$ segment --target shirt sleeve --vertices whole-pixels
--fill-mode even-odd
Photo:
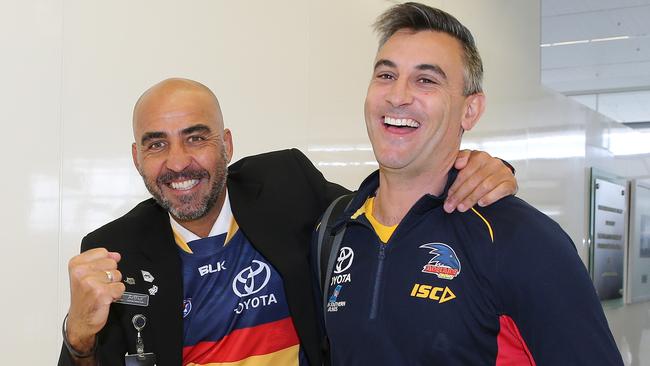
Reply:
[[[526,204],[521,204],[509,213],[509,218],[495,224],[495,243],[497,247],[496,284],[502,317],[511,321],[507,324],[515,327],[515,333],[519,333],[536,365],[624,365],[609,328],[601,305],[589,275],[570,238],[555,222]],[[501,332],[506,331],[503,320]]]

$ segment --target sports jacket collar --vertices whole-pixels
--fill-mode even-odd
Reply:
[[[374,196],[379,186],[380,181],[379,176],[379,170],[376,170],[367,177],[361,184],[349,206],[345,210],[341,216],[337,218],[333,227],[335,232],[346,222],[350,221],[353,214],[364,204],[368,197]],[[409,213],[421,214],[431,209],[442,205],[447,196],[449,189],[455,180],[458,174],[458,170],[452,167],[447,174],[447,180],[443,192],[438,196],[430,194],[423,195],[414,205],[409,211]]]

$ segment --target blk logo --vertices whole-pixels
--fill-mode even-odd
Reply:
[[[343,272],[350,268],[352,264],[354,256],[353,250],[349,247],[342,247],[339,252],[339,254],[337,258],[334,273],[338,274]]]
[[[221,270],[225,270],[227,269],[225,266],[225,261],[221,261],[216,263],[216,264],[213,268],[213,264],[209,264],[199,267],[198,270],[199,272],[201,277],[211,273],[220,272]]]
[[[245,268],[236,275],[233,281],[232,286],[234,293],[241,297],[252,295],[262,290],[267,284],[271,276],[271,272],[270,268],[267,264],[257,260],[253,260],[250,266]]]

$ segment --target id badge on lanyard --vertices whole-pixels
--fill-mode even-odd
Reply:
[[[144,343],[141,334],[142,329],[146,326],[146,317],[141,314],[137,314],[132,317],[132,322],[137,332],[136,349],[136,354],[130,355],[125,355],[125,366],[156,366],[156,361],[155,354],[150,352],[145,354],[144,349]]]

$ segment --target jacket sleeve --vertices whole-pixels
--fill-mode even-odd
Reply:
[[[72,366],[75,364],[74,363],[71,356],[64,345],[62,343],[62,346],[58,362],[58,366]]]
[[[327,181],[323,175],[301,151],[297,149],[291,149],[294,157],[300,166],[305,177],[314,191],[314,193],[320,198],[321,213],[327,208],[332,201],[340,196],[350,193],[349,190],[338,184]]]
[[[117,322],[112,321],[109,314],[109,321],[107,324],[98,335],[98,343],[96,351],[96,355],[97,365],[124,365],[124,354],[127,352],[120,334],[121,332],[118,326],[116,327]],[[63,343],[62,346],[58,362],[58,366],[74,366],[75,364],[72,357]]]
[[[513,224],[517,229],[495,228],[497,285],[502,313],[500,317],[501,335],[509,328],[515,334],[519,334],[537,365],[623,365],[622,359],[608,326],[603,310],[586,269],[569,237],[556,223],[535,210],[535,212],[514,212]],[[503,347],[498,353],[505,352],[507,347]]]

